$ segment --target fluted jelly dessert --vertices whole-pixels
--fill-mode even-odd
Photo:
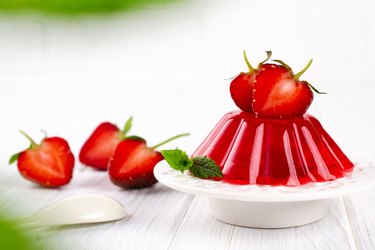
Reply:
[[[351,172],[354,166],[351,162],[323,128],[317,119],[311,115],[305,114],[304,116],[284,119],[260,118],[250,113],[238,110],[229,113],[224,116],[198,148],[193,155],[199,155],[206,156],[214,160],[220,167],[224,175],[223,181],[235,184],[259,184],[296,186],[312,182],[319,182],[332,180],[342,177]]]

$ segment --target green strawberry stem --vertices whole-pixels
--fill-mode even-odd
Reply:
[[[252,73],[256,71],[252,66],[248,60],[247,56],[245,51],[243,51],[243,53],[244,59],[249,70],[248,74],[249,73]]]
[[[267,55],[267,58],[261,62],[259,63],[258,67],[260,67],[262,65],[271,58],[272,54],[272,51],[266,51]]]
[[[313,61],[313,59],[310,59],[308,63],[301,71],[297,73],[294,77],[296,80],[299,80],[299,78],[311,65]]]
[[[32,149],[36,147],[40,145],[38,144],[27,134],[23,131],[21,130],[18,131],[23,135],[29,140],[31,145],[30,146],[31,150]]]
[[[243,55],[246,63],[249,70],[248,74],[249,72],[250,74],[254,72],[258,72],[256,71],[258,70],[253,68],[248,59],[245,51],[243,51]],[[272,55],[272,51],[266,51],[267,55],[267,58],[258,64],[258,68],[264,64],[264,63],[270,59]]]
[[[48,137],[48,135],[46,131],[45,130],[41,130],[41,131],[44,135],[44,139]]]
[[[184,134],[180,134],[170,138],[152,147],[151,148],[151,149],[155,149],[165,144],[178,138],[190,135],[190,133],[182,133]]]

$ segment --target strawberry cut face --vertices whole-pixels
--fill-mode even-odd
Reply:
[[[18,169],[23,177],[41,185],[51,187],[58,187],[69,183],[71,179],[74,165],[74,157],[70,150],[68,143],[64,139],[57,137],[51,137],[43,140],[41,144],[34,148],[23,151],[18,158]]]
[[[145,141],[139,140],[127,139],[119,143],[111,160],[109,166],[109,174],[112,182],[120,187],[133,189],[134,188],[138,188],[149,187],[155,184],[157,181],[153,173],[154,166],[160,161],[164,159],[161,153],[152,149],[147,147]]]
[[[256,115],[260,117],[264,117],[281,118],[301,116],[304,114],[310,105],[313,99],[313,93],[307,83],[294,78],[293,73],[288,69],[282,65],[270,64],[265,64],[259,71],[255,79],[253,101],[253,110]]]

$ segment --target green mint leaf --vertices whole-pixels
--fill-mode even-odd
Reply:
[[[162,150],[160,151],[164,158],[170,166],[174,169],[179,170],[182,172],[189,169],[193,164],[193,160],[191,160],[185,152],[179,149],[174,149],[176,150]]]
[[[124,136],[129,132],[132,126],[132,119],[134,118],[130,117],[126,122],[122,131],[121,132]]]
[[[14,154],[10,157],[9,162],[10,165],[17,161],[21,153],[21,152]]]
[[[209,178],[213,178],[218,177],[222,178],[223,174],[220,168],[215,162],[215,161],[207,157],[202,156],[199,156],[192,158],[193,162],[193,164],[189,169],[189,170],[192,174],[193,175],[197,177],[206,179]]]

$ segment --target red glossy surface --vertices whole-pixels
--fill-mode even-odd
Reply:
[[[331,180],[342,177],[351,172],[354,166],[351,162],[323,128],[316,118],[307,114],[301,117],[286,119],[273,119],[257,118],[249,113],[234,110],[223,117],[195,152],[193,156],[201,155],[212,158],[222,169],[224,176],[224,181],[236,184],[255,184],[296,186],[312,182],[319,182]]]

